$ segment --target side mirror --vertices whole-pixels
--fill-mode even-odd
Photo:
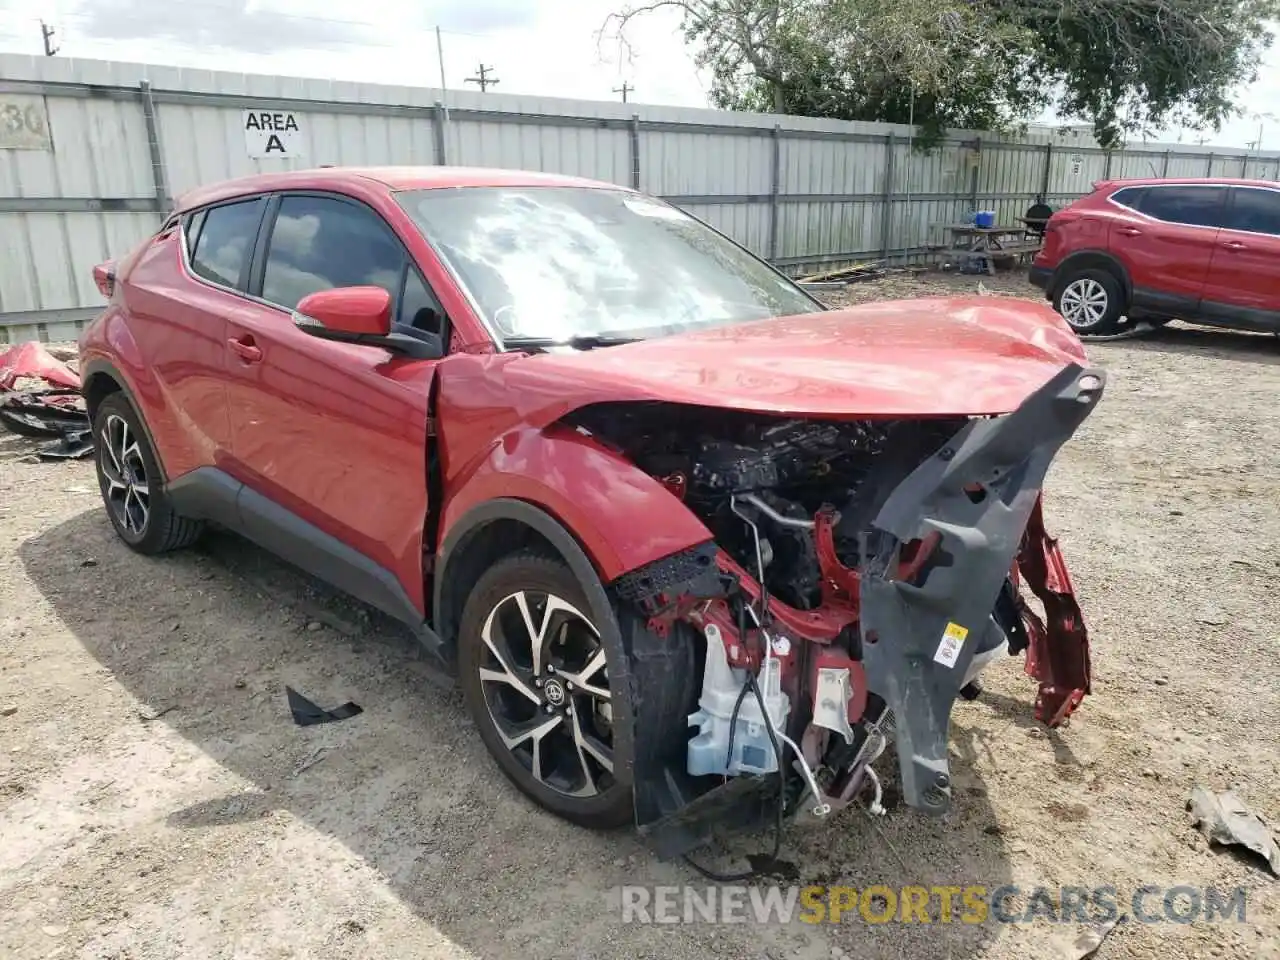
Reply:
[[[440,336],[414,330],[412,335],[394,329],[391,320],[391,298],[387,290],[374,286],[357,286],[318,291],[303,298],[294,310],[293,321],[298,329],[315,337],[334,341],[377,346],[417,359],[436,359],[445,355]]]

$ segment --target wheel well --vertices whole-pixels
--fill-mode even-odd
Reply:
[[[1101,269],[1113,275],[1120,284],[1127,304],[1131,297],[1132,289],[1127,273],[1121,264],[1108,254],[1099,252],[1084,252],[1072,256],[1063,262],[1057,270],[1054,284],[1050,292],[1051,297],[1055,296],[1070,277],[1082,270]]]
[[[97,372],[90,376],[82,387],[82,394],[85,399],[88,417],[92,424],[99,406],[109,395],[121,391],[121,386],[115,379],[105,372]]]
[[[563,561],[568,561],[548,538],[520,520],[509,518],[496,518],[473,528],[447,557],[447,568],[438,571],[436,575],[445,577],[438,595],[438,608],[434,612],[434,626],[450,656],[455,646],[464,606],[472,588],[488,568],[505,556],[520,551],[532,551]]]

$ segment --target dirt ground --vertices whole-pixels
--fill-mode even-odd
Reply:
[[[1076,925],[868,925],[853,915],[837,926],[622,924],[618,885],[706,883],[683,864],[658,862],[632,832],[588,833],[538,811],[509,786],[486,755],[459,702],[413,653],[406,633],[232,537],[212,536],[196,549],[157,560],[136,556],[115,539],[103,513],[90,463],[27,463],[32,443],[0,434],[0,957],[147,960],[162,958],[747,958],[1051,958]],[[954,812],[935,822],[898,807],[880,822],[852,809],[824,828],[789,831],[782,853],[804,882],[1115,887],[1124,903],[1141,885],[1248,888],[1247,922],[1120,924],[1095,955],[1099,958],[1280,957],[1277,885],[1252,863],[1207,846],[1183,807],[1192,783],[1237,789],[1265,820],[1280,825],[1280,589],[1280,340],[1173,325],[1149,338],[1094,345],[1090,355],[1111,374],[1106,398],[1052,469],[1046,509],[1070,562],[1093,636],[1096,689],[1067,729],[1046,734],[1032,722],[1033,686],[1013,660],[992,667],[981,700],[957,705],[953,719]],[[329,707],[354,699],[365,712],[339,724],[300,729],[289,720],[285,683]],[[976,279],[938,276],[856,286],[847,300],[975,290]],[[1022,277],[982,279],[990,293],[1026,294]],[[757,851],[769,838],[747,837],[732,849]]]

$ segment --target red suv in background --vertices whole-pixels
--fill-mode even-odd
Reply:
[[[1030,281],[1042,289],[1078,335],[1113,332],[1122,317],[1160,322],[1175,319],[1257,331],[1280,332],[1280,184],[1263,181],[1214,179],[1182,180],[1153,179],[1097,182],[1092,193],[1052,216],[1047,224],[1043,246],[1030,271]]]

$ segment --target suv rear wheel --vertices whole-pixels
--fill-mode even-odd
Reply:
[[[610,685],[610,646],[592,621],[586,597],[575,576],[563,563],[539,554],[520,552],[497,562],[481,576],[463,608],[458,647],[459,674],[467,708],[489,752],[514,785],[545,808],[579,825],[601,828],[622,825],[634,818],[630,784],[615,777],[615,772],[631,768],[626,758],[619,757],[613,718],[631,716],[621,703],[630,691]]]
[[[1084,269],[1067,276],[1058,287],[1054,300],[1054,306],[1076,333],[1082,335],[1097,335],[1110,333],[1114,330],[1125,307],[1122,287],[1113,274],[1103,269]]]
[[[124,394],[115,393],[103,400],[95,413],[93,427],[96,470],[103,500],[110,520],[117,534],[129,547],[142,554],[156,554],[188,546],[199,537],[203,526],[200,522],[179,516],[168,497],[159,464],[136,411]]]

